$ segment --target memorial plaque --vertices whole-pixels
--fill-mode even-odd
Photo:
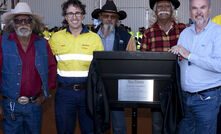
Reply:
[[[137,80],[119,79],[118,82],[118,101],[146,101],[153,102],[154,83],[154,80]]]

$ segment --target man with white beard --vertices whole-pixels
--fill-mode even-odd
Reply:
[[[136,46],[134,38],[126,31],[121,28],[117,25],[118,21],[121,20],[125,19],[127,16],[126,12],[122,11],[117,11],[117,8],[113,1],[107,0],[106,4],[101,8],[103,9],[95,9],[91,14],[94,19],[98,19],[101,20],[101,24],[95,30],[96,33],[101,36],[102,43],[104,47],[104,51],[136,51]],[[110,110],[112,110],[112,123],[113,133],[116,134],[126,134],[126,124],[124,110],[120,108],[121,109],[114,109],[116,108]]]
[[[33,14],[28,4],[20,1],[12,12],[3,13],[2,20],[5,25],[4,30],[4,34],[0,38],[0,67],[1,71],[0,76],[0,87],[2,98],[2,103],[0,109],[0,116],[3,121],[3,129],[5,134],[40,134],[41,130],[41,124],[42,112],[41,105],[49,96],[48,89],[56,89],[56,63],[53,55],[49,45],[44,38],[39,36],[40,33],[42,33],[43,27],[42,21],[43,17],[38,14]]]
[[[152,23],[149,28],[145,30],[141,41],[141,51],[163,52],[167,52],[171,47],[176,45],[177,42],[180,34],[186,26],[183,23],[179,23],[176,19],[175,14],[175,9],[176,9],[180,6],[180,2],[177,0],[150,0],[149,3],[150,7],[153,11],[153,18],[151,19]],[[152,134],[158,134],[162,133],[163,128],[162,130],[163,122],[163,118],[161,108],[153,108],[151,109],[152,113]]]

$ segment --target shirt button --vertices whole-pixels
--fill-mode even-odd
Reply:
[[[19,67],[21,64],[18,64]]]
[[[20,75],[20,73],[17,74]]]
[[[16,85],[20,85],[20,83],[16,83]]]

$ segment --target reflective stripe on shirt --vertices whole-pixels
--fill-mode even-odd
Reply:
[[[66,54],[64,55],[56,55],[56,60],[58,61],[73,60],[77,60],[88,61],[92,61],[93,57],[93,55],[78,54]]]

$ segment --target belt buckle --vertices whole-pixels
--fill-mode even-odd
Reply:
[[[76,85],[78,84],[74,85],[73,86],[73,90],[77,91],[81,90],[79,88],[80,85]]]
[[[22,96],[18,98],[18,103],[22,104],[23,105],[27,104],[28,102],[29,104],[29,98],[25,96]]]

